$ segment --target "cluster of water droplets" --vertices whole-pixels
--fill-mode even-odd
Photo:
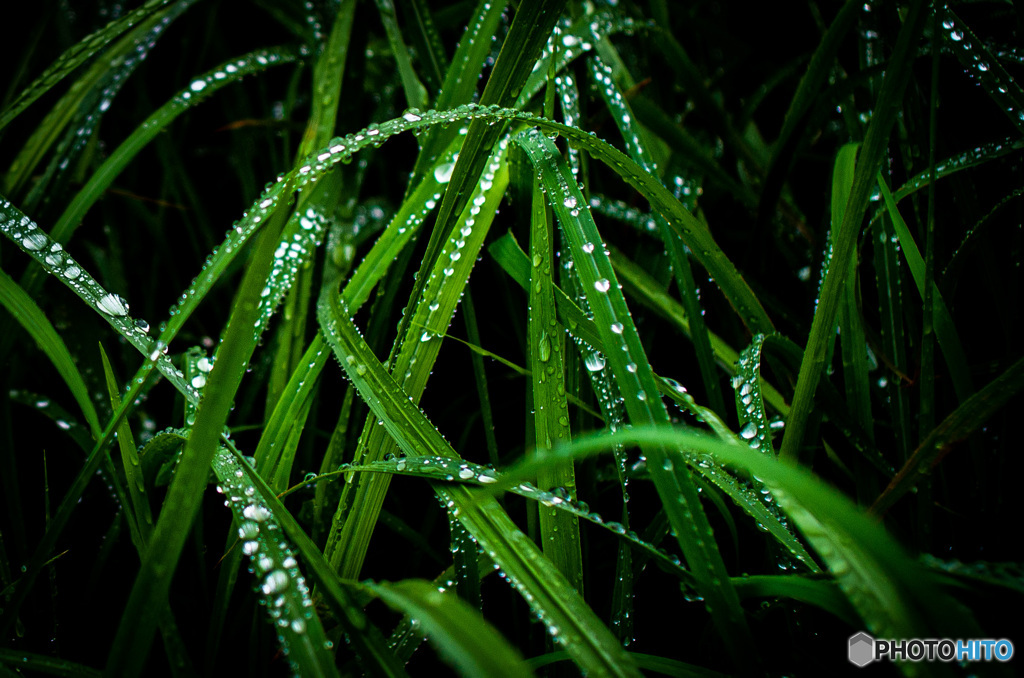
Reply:
[[[594,55],[588,59],[589,71],[593,85],[597,89],[621,131],[626,146],[627,152],[631,157],[641,162],[641,166],[647,171],[656,175],[657,169],[656,163],[647,156],[630,112],[618,87],[614,82],[612,70],[598,56]]]
[[[651,214],[628,206],[624,201],[609,198],[596,194],[591,194],[590,205],[594,212],[632,226],[642,233],[657,234],[657,225]]]
[[[225,85],[235,82],[248,75],[258,73],[271,66],[294,62],[298,56],[294,50],[283,48],[258,50],[244,56],[227,61],[208,72],[192,79],[186,87],[176,95],[172,102],[175,108],[180,109],[195,105]]]
[[[942,30],[946,45],[956,56],[970,78],[977,81],[991,98],[999,105],[1018,129],[1024,132],[1024,91],[1016,82],[963,21],[947,6],[942,11]]]
[[[287,655],[291,646],[296,643],[306,642],[305,637],[321,644],[325,643],[323,631],[315,614],[310,590],[299,568],[295,554],[272,512],[263,502],[257,488],[248,478],[240,463],[232,455],[222,448],[215,457],[213,467],[219,482],[217,489],[225,498],[225,506],[231,510],[236,520],[240,548],[249,561],[249,569],[256,579],[256,589],[276,630],[283,652]]]
[[[582,117],[579,105],[580,96],[575,80],[570,73],[555,75],[554,81],[564,124],[573,127],[578,127]],[[574,177],[579,177],[580,167],[580,150],[570,145],[568,149],[568,158],[570,169]]]
[[[737,373],[732,382],[736,400],[737,409],[742,426],[739,432],[740,437],[752,448],[760,450],[764,454],[774,458],[771,437],[771,429],[764,410],[759,381],[761,354],[765,335],[759,334],[754,336],[749,346],[741,352],[737,365]]]
[[[264,327],[287,292],[292,286],[300,269],[310,264],[314,253],[321,243],[329,223],[327,216],[310,204],[303,212],[296,211],[286,225],[274,254],[271,271],[261,295],[259,306],[260,315],[256,328],[258,334]]]

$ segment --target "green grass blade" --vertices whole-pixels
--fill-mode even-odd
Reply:
[[[941,34],[947,47],[952,51],[968,73],[982,85],[988,95],[1006,115],[1019,132],[1024,132],[1024,90],[1006,70],[998,58],[988,50],[983,41],[978,38],[965,22],[948,7],[944,6],[940,13],[941,23]]]
[[[46,675],[63,676],[70,678],[99,678],[103,675],[101,671],[72,661],[6,648],[0,648],[0,665],[10,666],[12,676],[20,675],[22,670],[28,670]]]
[[[442,89],[444,79],[449,67],[447,55],[426,0],[405,0],[402,4],[412,16],[410,23],[414,26],[413,37],[414,44],[423,64],[422,76],[431,92],[437,92]]]
[[[775,454],[773,447],[769,423],[765,413],[760,372],[764,335],[756,335],[749,346],[738,357],[735,377],[732,383],[735,395],[736,408],[740,425],[739,436],[745,440],[749,446],[773,458]]]
[[[45,353],[64,381],[81,410],[93,438],[98,438],[102,431],[94,405],[90,399],[88,389],[76,365],[63,340],[38,306],[26,292],[5,272],[0,269],[0,302],[33,339],[38,347]]]
[[[843,366],[843,381],[846,391],[846,399],[851,418],[861,426],[862,430],[873,431],[865,334],[859,305],[859,254],[854,247],[850,255],[855,258],[850,264],[840,303],[838,322]],[[856,153],[860,144],[846,144],[840,149],[834,164],[831,205],[831,228],[838,229],[841,224],[854,179]]]
[[[215,456],[212,467],[219,480],[218,490],[225,495],[234,517],[241,550],[247,556],[258,581],[257,586],[264,598],[269,615],[278,635],[278,640],[296,675],[323,676],[339,676],[319,617],[310,613],[313,601],[290,546],[278,536],[281,529],[275,514],[258,496],[259,491],[251,482],[247,482],[245,474],[236,474],[239,465],[229,453],[222,451]]]
[[[129,315],[129,304],[118,295],[105,290],[59,243],[54,241],[28,217],[6,200],[0,199],[0,231],[52,275],[63,283],[92,308],[126,340],[144,355],[149,356],[159,371],[181,392],[194,401],[197,396],[194,388],[184,380],[183,375],[162,353],[166,345],[151,341],[147,332],[148,326],[133,320]],[[139,369],[147,371],[152,367],[147,364]],[[136,381],[144,375],[138,374]]]
[[[397,63],[398,70],[408,107],[416,109],[426,107],[428,103],[428,93],[413,68],[412,61],[398,24],[393,0],[375,0],[384,27],[390,44],[392,53]]]
[[[655,560],[663,570],[674,572],[688,587],[693,587],[693,579],[676,556],[671,556],[651,542],[645,540],[621,523],[603,518],[585,502],[575,500],[560,487],[550,491],[540,489],[526,479],[535,475],[549,465],[550,461],[533,457],[527,462],[514,466],[507,474],[498,472],[488,467],[457,459],[433,456],[415,456],[374,462],[366,465],[344,464],[339,473],[382,473],[407,476],[432,480],[505,490],[549,508],[588,522],[601,528],[644,557]]]
[[[939,290],[933,283],[932,288],[934,333],[944,356],[957,397],[962,404],[974,391],[966,354],[959,339],[948,308]],[[925,262],[908,227],[902,217],[887,186],[880,179],[879,186],[890,218],[916,288],[921,297],[925,297]]]
[[[323,594],[323,600],[329,605],[344,629],[364,668],[369,675],[402,677],[406,674],[397,658],[385,647],[384,640],[378,629],[367,620],[362,609],[347,592],[324,558],[318,547],[311,540],[297,521],[256,471],[236,450],[232,449],[229,456],[222,447],[214,461],[242,485],[242,497],[256,498],[264,504],[266,510],[279,525],[308,569],[310,575]],[[319,648],[311,647],[310,652],[318,652]]]
[[[565,393],[564,348],[564,331],[556,320],[551,274],[557,265],[554,257],[552,224],[539,185],[533,191],[531,227],[532,279],[529,295],[528,331],[531,363],[536,455],[542,459],[553,444],[566,443],[571,439]],[[579,526],[575,516],[567,515],[552,508],[540,509],[540,537],[544,552],[575,589],[582,593],[583,571]],[[538,475],[538,483],[543,488],[561,487],[572,494],[576,493],[575,472],[571,464],[546,465]]]
[[[139,536],[140,553],[144,553],[144,546],[147,544],[153,528],[153,522],[149,498],[146,492],[146,484],[134,438],[128,420],[122,420],[117,432],[118,444],[120,450],[130,502],[128,508],[131,515],[130,524],[135,523]],[[117,410],[121,404],[118,386],[106,353],[100,344],[100,352],[112,409]]]
[[[423,632],[444,658],[460,675],[468,677],[485,676],[523,677],[534,675],[520,654],[478,612],[455,595],[438,590],[437,585],[427,581],[410,579],[395,583],[366,583],[362,585],[396,611],[406,614],[418,621]]]
[[[604,345],[605,353],[633,425],[668,424],[668,414],[660,398],[656,381],[607,255],[594,244],[602,241],[576,182],[551,141],[534,129],[516,136],[516,140],[526,151],[539,173],[562,230],[571,245],[573,260]],[[736,651],[735,658],[740,665],[750,666],[756,660],[739,649],[750,646],[749,630],[738,602],[689,473],[678,458],[678,466],[669,450],[655,445],[645,449],[652,477],[684,554],[710,610],[717,629],[726,647]]]
[[[735,578],[734,583],[741,598],[763,598],[767,599],[786,598],[813,605],[834,615],[852,628],[860,627],[860,621],[856,611],[834,582],[824,579],[811,578],[803,575],[755,575],[753,576]]]
[[[911,71],[912,53],[924,24],[925,13],[922,1],[916,1],[906,15],[883,82],[858,162],[850,197],[845,209],[843,222],[835,233],[833,258],[823,285],[805,350],[790,413],[787,420],[779,458],[793,463],[801,458],[805,431],[813,406],[813,397],[825,365],[826,354],[834,339],[833,327],[862,221],[867,208],[874,179],[883,158]]]

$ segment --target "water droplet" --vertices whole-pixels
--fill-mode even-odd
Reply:
[[[39,250],[45,247],[48,241],[46,235],[37,231],[32,232],[32,233],[25,235],[22,240],[22,244],[25,249],[35,251]]]
[[[550,359],[552,347],[550,337],[546,331],[542,331],[538,348],[538,356],[541,362],[546,362]]]
[[[434,171],[434,175],[435,179],[438,183],[445,184],[449,182],[454,168],[454,162],[450,163],[445,163],[437,166]]]
[[[605,293],[609,291],[610,287],[610,282],[607,278],[602,278],[597,280],[594,284],[594,288],[599,292]]]
[[[110,293],[101,298],[97,303],[97,307],[103,312],[109,315],[117,317],[122,316],[126,316],[129,308],[127,302],[118,295]],[[65,271],[65,275],[71,276],[69,271]]]
[[[596,372],[601,370],[605,367],[606,361],[604,357],[600,352],[595,351],[586,356],[585,361],[585,365],[588,370],[592,372]]]

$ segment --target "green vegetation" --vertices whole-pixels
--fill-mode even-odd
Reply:
[[[0,671],[4,675],[365,675],[820,676],[848,672],[847,638],[862,630],[878,638],[1004,638],[1022,641],[1021,596],[1018,421],[1024,365],[1019,339],[1024,91],[1017,83],[1024,13],[1007,2],[801,4],[584,0],[490,2],[149,0],[140,6],[26,7],[5,62],[0,125],[0,484]],[[903,663],[874,667],[890,675],[1011,675],[1012,664]]]

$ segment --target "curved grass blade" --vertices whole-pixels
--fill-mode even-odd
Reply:
[[[1002,141],[980,145],[975,148],[944,159],[935,165],[935,178],[940,179],[970,168],[975,167],[995,159],[1012,153],[1024,149],[1024,138],[1010,137]],[[931,180],[931,170],[927,169],[915,175],[892,194],[897,204],[907,197],[929,185]],[[884,210],[880,208],[879,212]]]
[[[345,464],[339,471],[345,473],[385,473],[482,487],[493,486],[539,503],[548,508],[594,524],[609,532],[625,544],[658,563],[659,567],[678,576],[688,587],[693,588],[693,577],[682,566],[678,556],[671,555],[642,538],[619,522],[607,520],[591,509],[586,502],[576,500],[560,486],[550,491],[541,489],[525,479],[536,475],[551,463],[543,458],[531,458],[529,462],[515,467],[506,476],[488,467],[461,460],[435,456],[414,456],[373,462],[365,465]]]
[[[489,500],[478,505],[467,488],[434,485],[443,502],[450,502],[460,521],[479,542],[490,558],[501,567],[516,587],[527,596],[532,608],[543,620],[553,637],[564,639],[567,649],[583,669],[593,675],[638,675],[618,643],[568,583],[550,564],[531,541],[519,531],[496,502]],[[458,459],[457,455],[377,359],[359,335],[346,310],[341,308],[335,295],[326,285],[318,306],[318,317],[326,337],[346,373],[391,437],[411,456],[433,455]]]
[[[754,575],[754,576],[734,578],[734,583],[740,596],[744,598],[786,598],[812,605],[826,611],[840,619],[852,628],[858,627],[860,622],[856,611],[833,581],[800,575]]]
[[[386,603],[392,609],[410,616],[420,624],[422,631],[435,646],[443,658],[462,676],[497,676],[518,677],[533,676],[532,672],[517,650],[489,623],[477,611],[453,594],[445,592],[431,582],[410,579],[395,583],[364,583],[360,586]]]
[[[90,35],[68,49],[0,114],[0,130],[4,127],[27,107],[89,58],[123,33],[142,22],[149,20],[162,11],[167,11],[166,6],[171,4],[174,0],[149,0],[148,2]]]
[[[128,313],[129,309],[128,303],[118,295],[107,291],[67,253],[60,244],[54,241],[27,216],[22,213],[8,201],[0,198],[0,231],[95,310],[125,339],[144,355],[154,361],[158,370],[187,397],[194,400],[197,396],[194,388],[184,380],[184,374],[172,365],[164,354],[166,344],[151,341],[148,335],[148,324],[132,320]],[[139,369],[148,371],[152,366],[147,364]]]
[[[28,333],[40,349],[45,353],[64,381],[78,405],[94,439],[99,437],[101,429],[96,411],[89,397],[88,389],[63,340],[38,306],[26,292],[5,272],[0,269],[0,301],[10,314]]]
[[[603,342],[605,354],[633,425],[651,424],[668,425],[668,413],[658,394],[658,387],[607,255],[594,244],[602,241],[576,182],[551,141],[534,129],[516,136],[516,141],[524,148],[538,172],[563,233],[570,242],[573,260]],[[645,451],[654,482],[700,592],[705,598],[718,632],[741,666],[753,664],[755,660],[749,653],[750,639],[743,612],[732,588],[706,516],[688,472],[673,460],[682,461],[671,451],[659,446],[649,446]]]
[[[981,632],[969,611],[956,602],[939,587],[939,579],[905,553],[902,547],[878,524],[855,507],[850,501],[810,473],[800,468],[778,463],[747,447],[725,444],[705,435],[675,429],[640,427],[614,435],[601,435],[578,439],[562,453],[578,456],[610,449],[611,444],[628,443],[641,444],[651,441],[713,455],[720,462],[743,468],[763,479],[772,488],[783,508],[805,535],[827,564],[838,585],[871,631],[882,637],[906,638],[917,637],[970,637]],[[939,671],[946,667],[936,664]]]

